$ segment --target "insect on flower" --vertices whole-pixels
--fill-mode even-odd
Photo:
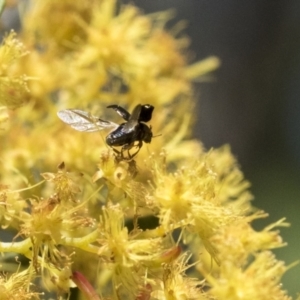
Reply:
[[[146,125],[145,123],[151,120],[154,107],[149,104],[142,105],[138,104],[131,114],[125,109],[118,105],[110,105],[106,108],[113,108],[126,122],[119,124],[110,121],[106,121],[92,115],[84,111],[76,109],[70,109],[62,110],[57,113],[59,118],[64,122],[76,130],[86,132],[92,132],[104,129],[111,129],[112,131],[106,136],[106,142],[108,146],[112,147],[113,151],[117,154],[116,158],[119,160],[130,160],[138,153],[144,143],[150,143],[153,136],[151,126]],[[131,155],[130,151],[134,146],[138,149]],[[113,147],[120,146],[122,147],[120,151]],[[123,155],[126,150],[127,152],[127,156]]]

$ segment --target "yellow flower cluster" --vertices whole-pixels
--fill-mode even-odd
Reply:
[[[27,53],[25,49],[23,44],[16,39],[16,35],[14,32],[10,32],[5,38],[0,48],[0,63],[1,61],[0,69],[0,105],[3,105],[5,107],[1,107],[2,113],[4,115],[4,108],[6,107],[11,109],[19,107],[23,105],[28,101],[29,97],[29,93],[27,81],[28,81],[28,77],[24,74],[18,72],[16,65],[21,58]],[[6,118],[3,120],[0,119],[0,124],[6,121]]]
[[[40,299],[40,297],[44,297],[42,293],[33,292],[28,290],[28,286],[31,286],[30,281],[34,275],[34,273],[30,274],[29,270],[24,270],[26,271],[19,272],[12,274],[9,278],[5,276],[1,275],[0,276],[0,291],[1,299],[6,300],[14,300],[23,299],[25,300]]]
[[[0,48],[0,122],[7,124],[1,127],[0,220],[2,229],[14,231],[10,239],[0,240],[1,270],[12,275],[0,277],[0,299],[44,299],[43,292],[50,289],[60,299],[67,299],[76,285],[87,299],[269,299],[289,299],[279,285],[286,268],[283,263],[277,261],[269,250],[284,245],[275,226],[287,225],[282,221],[256,232],[251,226],[252,221],[267,215],[252,208],[248,182],[244,178],[228,146],[206,151],[199,141],[190,139],[194,102],[191,80],[212,70],[219,64],[215,57],[189,66],[185,55],[188,39],[180,34],[173,35],[164,28],[171,13],[159,13],[147,16],[131,5],[120,5],[114,0],[67,1],[55,0],[33,0],[30,8],[22,16],[23,27],[19,38],[12,31],[4,40]],[[120,120],[106,109],[107,105],[118,104],[131,111],[139,103],[149,103],[155,107],[150,123],[154,136],[151,143],[144,145],[134,160],[116,159],[114,151],[107,146],[103,134],[75,132],[57,118],[57,110],[76,108],[120,124]],[[27,258],[9,262],[10,253],[16,253]],[[203,254],[207,250],[214,264],[212,269]]]

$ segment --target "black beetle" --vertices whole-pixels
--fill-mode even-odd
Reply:
[[[146,143],[150,143],[153,136],[151,126],[146,125],[145,123],[151,120],[154,106],[147,104],[138,104],[131,114],[125,109],[118,105],[110,105],[106,108],[113,108],[126,122],[119,124],[110,121],[106,121],[91,115],[84,111],[76,109],[70,109],[62,110],[57,113],[59,118],[64,122],[79,131],[92,132],[104,129],[112,129],[114,130],[107,135],[106,140],[107,145],[111,147],[117,155],[117,159],[122,160],[130,160],[138,153],[144,142]],[[132,154],[128,151],[134,147],[138,150]],[[121,152],[114,148],[117,146],[121,146]],[[124,154],[124,150],[128,153],[127,158]]]

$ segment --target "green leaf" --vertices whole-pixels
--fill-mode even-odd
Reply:
[[[5,0],[0,0],[0,17],[4,9],[5,5]]]

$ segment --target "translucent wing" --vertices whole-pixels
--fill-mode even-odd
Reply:
[[[105,129],[116,129],[119,125],[115,123],[109,121],[101,120],[100,118],[93,116],[90,114],[84,111],[76,109],[65,109],[67,110],[62,110],[57,113],[58,117],[65,123],[69,125],[73,128],[78,131],[91,132],[97,131]]]

